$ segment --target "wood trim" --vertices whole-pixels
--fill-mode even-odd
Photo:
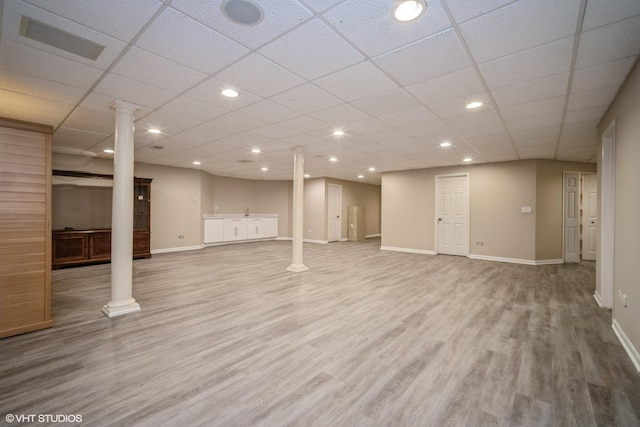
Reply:
[[[45,278],[44,289],[45,293],[44,310],[44,322],[50,325],[42,327],[50,327],[52,322],[51,293],[52,257],[52,167],[52,134],[45,135],[46,165],[46,174],[45,179],[46,183],[45,204]]]
[[[54,131],[53,126],[34,123],[18,120],[8,118],[0,117],[0,127],[2,127],[21,130],[42,133],[52,135]]]
[[[105,174],[90,173],[88,172],[74,171],[58,170],[56,169],[52,171],[52,175],[59,176],[63,176],[81,178],[88,178],[109,179],[113,179],[113,175]]]

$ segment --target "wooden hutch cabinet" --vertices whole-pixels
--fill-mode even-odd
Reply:
[[[65,229],[52,231],[52,267],[55,269],[63,267],[84,265],[107,262],[111,260],[111,229],[90,229],[86,230]],[[134,194],[133,243],[133,258],[150,258],[150,239],[151,179],[141,178],[134,178]],[[54,171],[54,174],[63,174],[67,176],[87,176],[92,175],[76,172]],[[102,174],[101,177],[110,177]]]

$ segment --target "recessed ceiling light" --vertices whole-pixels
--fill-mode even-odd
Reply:
[[[360,179],[364,178],[364,175],[358,175],[359,180]]]
[[[112,149],[104,149],[104,151],[103,149],[104,153],[113,154],[114,152],[114,150]]]
[[[448,147],[452,145],[450,142],[442,142],[441,144],[440,142],[440,147]]]
[[[259,5],[249,0],[226,0],[221,4],[221,9],[224,15],[231,21],[237,24],[245,26],[251,26],[259,23],[264,19],[264,14]]]
[[[463,161],[466,162],[470,162],[474,159],[470,158],[466,157],[468,158],[464,158]]]
[[[367,170],[371,171],[375,171],[376,170],[375,167],[371,167]]]
[[[259,148],[255,148],[251,150],[251,152],[256,154],[261,153],[261,150]]]
[[[336,130],[333,132],[333,136],[343,136],[345,134],[344,131],[340,130]]]
[[[328,160],[332,162],[337,162],[338,159],[336,157],[332,157]]]
[[[424,13],[426,9],[426,4],[424,0],[407,0],[401,2],[394,11],[393,15],[397,21],[405,22],[414,20]]]
[[[310,174],[304,174],[304,178],[309,178],[310,176]]]
[[[465,106],[468,109],[474,109],[479,107],[483,105],[483,103],[478,101],[475,101],[470,103]]]
[[[233,89],[228,88],[230,89],[225,89],[221,92],[223,96],[234,98],[232,97],[237,97],[239,96],[239,92]]]
[[[268,168],[266,167],[262,167],[261,170],[264,171],[268,171]]]
[[[201,162],[199,161],[193,161],[193,165],[201,165]]]
[[[162,132],[159,129],[151,128],[147,130],[149,131],[147,132],[154,134],[159,134]]]

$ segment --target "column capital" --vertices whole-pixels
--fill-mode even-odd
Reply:
[[[140,107],[132,103],[126,101],[120,100],[115,100],[110,107],[114,109],[114,110],[119,111],[129,112],[133,114],[140,109]]]

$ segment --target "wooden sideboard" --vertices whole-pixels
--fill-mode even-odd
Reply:
[[[85,265],[108,262],[111,260],[111,229],[80,230],[67,229],[63,230],[53,230],[52,235],[52,265],[54,269],[65,267]],[[133,258],[150,258],[150,209],[151,179],[141,178],[134,178],[134,220],[133,243]]]

